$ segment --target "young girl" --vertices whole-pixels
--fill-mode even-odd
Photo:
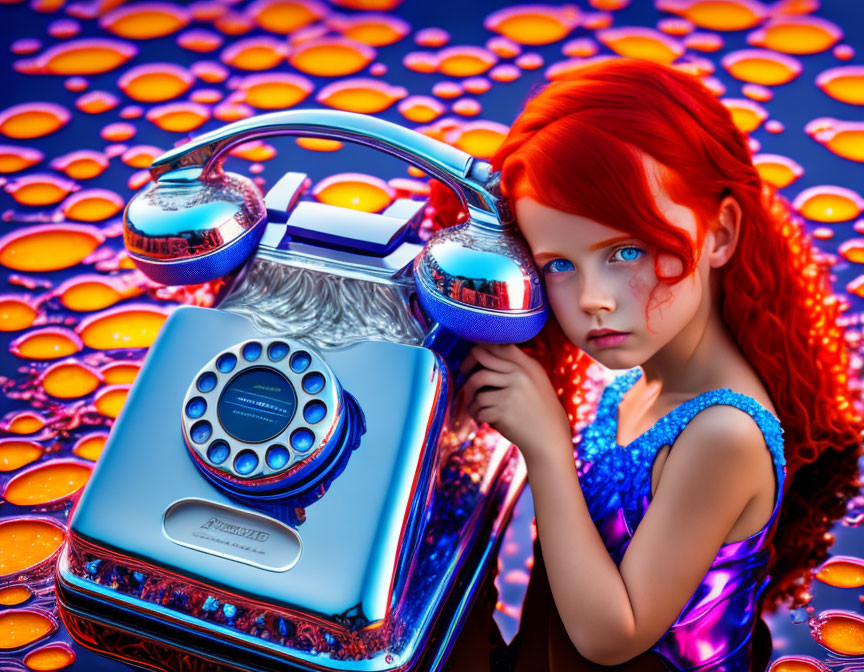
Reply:
[[[535,560],[518,635],[510,648],[518,670],[567,670],[614,665],[632,669],[709,669],[724,672],[764,668],[770,656],[770,635],[758,616],[785,601],[806,604],[810,570],[827,556],[830,528],[856,493],[863,421],[849,385],[849,355],[837,318],[827,267],[782,199],[758,176],[744,135],[735,126],[727,109],[694,76],[644,61],[617,59],[585,66],[566,80],[554,81],[528,101],[492,162],[543,277],[552,316],[544,329],[528,346],[478,344],[465,360],[465,370],[481,365],[459,392],[467,413],[513,441],[525,458],[536,518]],[[489,669],[489,646],[496,638],[490,580],[450,658],[449,671]],[[619,373],[601,394],[593,421],[580,428],[592,360]],[[763,643],[752,645],[757,622]]]

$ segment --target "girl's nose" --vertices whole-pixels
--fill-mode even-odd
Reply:
[[[603,309],[607,310],[611,312],[615,309],[615,301],[611,294],[603,288],[601,284],[595,279],[591,279],[586,276],[583,285],[579,301],[580,308],[587,313],[593,313]]]

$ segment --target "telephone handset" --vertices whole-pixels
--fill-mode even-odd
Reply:
[[[150,169],[154,182],[131,199],[124,214],[125,242],[131,259],[146,275],[165,284],[197,284],[220,277],[240,266],[253,253],[267,225],[267,215],[262,196],[251,181],[240,175],[221,170],[227,150],[251,140],[278,135],[297,135],[341,140],[369,146],[405,160],[453,188],[469,214],[467,222],[438,231],[412,263],[419,303],[434,320],[465,340],[481,342],[522,342],[534,336],[543,326],[548,312],[538,271],[524,240],[518,234],[509,208],[498,187],[498,176],[489,164],[451,146],[407,128],[367,115],[340,111],[308,109],[279,112],[252,117],[202,135],[156,159]]]

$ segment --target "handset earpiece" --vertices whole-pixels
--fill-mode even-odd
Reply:
[[[511,213],[498,188],[498,177],[489,164],[451,146],[405,127],[367,115],[341,111],[308,109],[272,113],[246,119],[202,135],[156,159],[150,169],[154,182],[130,200],[124,213],[124,237],[131,260],[148,276],[165,284],[197,284],[220,277],[241,265],[256,248],[266,225],[266,210],[258,189],[247,178],[221,170],[222,161],[230,148],[254,139],[280,135],[298,135],[341,140],[366,145],[405,160],[453,188],[468,213],[468,222],[437,231],[414,261],[413,267],[420,304],[438,323],[467,340],[493,342],[521,342],[537,334],[548,314],[538,271],[526,244],[517,233]]]

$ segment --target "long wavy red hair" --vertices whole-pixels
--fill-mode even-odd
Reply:
[[[639,60],[613,59],[585,66],[564,79],[550,82],[528,99],[491,162],[502,174],[503,192],[513,200],[526,195],[550,207],[584,216],[642,239],[658,251],[678,256],[684,267],[679,276],[662,277],[657,267],[659,282],[673,284],[693,273],[708,224],[724,196],[732,194],[744,211],[737,249],[721,269],[722,314],[743,353],[762,379],[775,406],[784,431],[787,472],[782,509],[774,533],[769,585],[760,607],[773,613],[782,601],[793,608],[807,604],[813,568],[823,561],[833,540],[828,529],[846,513],[846,504],[860,489],[858,462],[864,425],[860,403],[850,385],[850,355],[838,317],[840,308],[831,287],[829,263],[814,245],[786,200],[762,179],[754,167],[746,136],[734,125],[730,112],[696,77],[673,68]],[[545,367],[575,425],[584,411],[589,356],[567,340],[552,314],[539,336],[524,345]],[[672,199],[696,212],[700,231],[696,243],[657,213],[637,150],[649,154],[666,168],[665,185]],[[433,184],[432,201],[441,220],[453,218],[454,201],[440,184]]]

